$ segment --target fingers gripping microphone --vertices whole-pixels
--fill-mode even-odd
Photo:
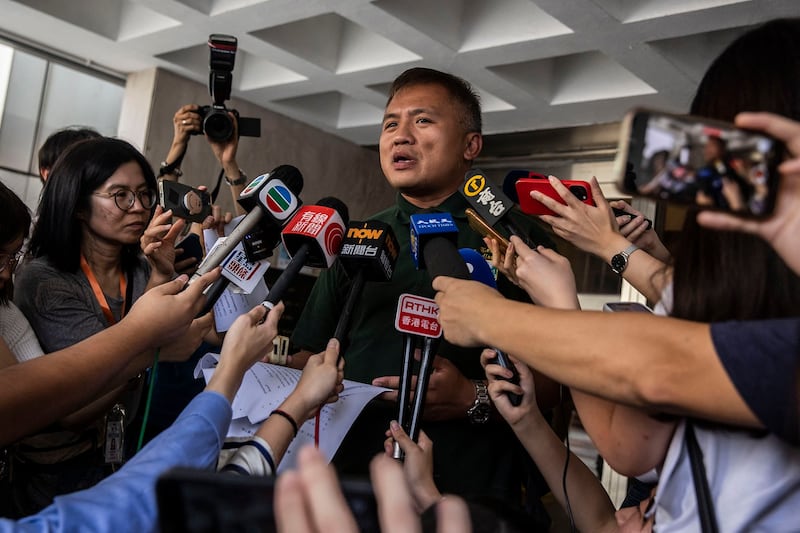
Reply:
[[[263,305],[271,310],[282,298],[288,288],[303,266],[327,268],[332,265],[341,249],[348,217],[348,210],[344,203],[335,198],[328,197],[320,200],[317,205],[304,206],[300,208],[281,233],[283,244],[292,259],[271,288]]]
[[[529,238],[523,230],[516,225],[509,215],[514,203],[500,188],[491,183],[480,169],[474,169],[466,172],[465,181],[459,190],[475,212],[490,226],[494,228],[503,228],[510,234],[518,237],[529,246],[535,248],[535,244],[531,243]]]
[[[223,264],[237,246],[239,242],[258,239],[260,248],[273,250],[280,241],[280,230],[302,203],[298,197],[303,187],[303,176],[296,167],[289,165],[280,165],[270,172],[257,177],[241,192],[238,202],[249,211],[223,243],[206,256],[189,282]],[[202,316],[210,311],[228,286],[230,282],[226,277],[221,277],[205,290],[206,302],[197,316]]]
[[[399,244],[391,226],[382,222],[371,220],[366,222],[352,221],[348,226],[339,256],[339,260],[352,281],[334,336],[340,343],[339,358],[343,356],[345,349],[345,337],[356,301],[362,292],[365,282],[385,282],[391,280],[399,251]]]
[[[458,250],[465,262],[473,280],[477,281],[496,289],[496,283],[492,271],[484,257],[476,251],[468,248]],[[496,360],[499,365],[506,369],[510,369],[513,374],[511,378],[502,378],[518,386],[520,382],[519,373],[514,365],[508,358],[506,354],[497,348],[492,348],[496,353]],[[507,395],[511,404],[515,406],[519,406],[522,399],[521,395],[509,392]]]

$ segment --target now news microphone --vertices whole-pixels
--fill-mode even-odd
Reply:
[[[496,282],[492,270],[486,260],[481,254],[474,250],[469,248],[464,248],[459,250],[459,252],[465,262],[473,280],[478,281],[488,286],[496,289]],[[520,381],[520,377],[516,368],[504,352],[496,348],[492,348],[496,353],[496,361],[501,367],[511,370],[512,374],[512,378],[500,378],[519,386]],[[521,395],[514,393],[508,392],[507,395],[512,406],[519,406],[522,399]]]
[[[262,305],[271,310],[280,300],[303,266],[322,268],[330,268],[340,251],[349,214],[346,205],[336,198],[327,197],[322,199],[315,205],[302,206],[284,228],[281,235],[284,246],[291,257],[290,262],[270,289]]]
[[[513,201],[505,194],[501,188],[491,184],[481,169],[471,169],[466,174],[464,183],[460,189],[461,194],[484,222],[493,228],[503,228],[510,234],[518,237],[529,246],[535,248],[526,234],[508,215],[514,205]]]
[[[243,241],[250,260],[253,247],[258,246],[262,251],[257,255],[263,255],[267,250],[272,251],[280,242],[280,232],[283,226],[302,203],[298,197],[303,188],[303,176],[296,167],[289,165],[280,165],[270,172],[256,177],[240,194],[238,201],[248,212],[222,244],[214,249],[203,260],[189,282],[224,263],[239,243]],[[227,278],[221,277],[205,290],[206,302],[197,316],[202,316],[211,311],[216,303],[230,283]]]
[[[379,221],[369,220],[364,222],[356,221],[350,222],[339,255],[339,260],[352,283],[333,336],[340,342],[339,358],[343,356],[345,349],[344,338],[349,325],[355,303],[361,293],[366,282],[387,282],[391,280],[399,253],[399,243],[390,225]]]

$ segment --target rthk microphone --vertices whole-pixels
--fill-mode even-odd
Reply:
[[[496,229],[503,228],[510,234],[518,237],[529,246],[536,248],[522,229],[518,227],[508,215],[514,205],[513,201],[505,194],[501,188],[491,183],[481,169],[472,169],[466,173],[464,183],[459,190],[470,206],[488,225]]]
[[[441,337],[442,332],[438,319],[438,307],[434,300],[410,294],[402,294],[398,301],[395,323],[395,329],[403,334],[403,361],[398,392],[398,422],[414,441],[418,440],[419,426],[418,422],[421,417],[421,410],[414,419],[415,408],[412,413],[410,396],[413,362],[413,356],[420,338],[425,338],[425,351],[431,352],[432,343]],[[424,396],[427,386],[427,379],[421,368],[416,393]],[[393,458],[402,459],[404,454],[396,441],[393,446]],[[419,382],[426,379],[424,390],[420,391]],[[415,407],[418,402],[415,398]]]
[[[349,325],[355,303],[361,293],[366,282],[386,282],[391,281],[399,251],[399,243],[390,225],[379,221],[369,220],[364,222],[352,221],[348,226],[339,256],[339,260],[352,282],[333,337],[340,341],[339,358],[343,356],[346,348],[344,338]]]
[[[284,246],[292,259],[269,291],[263,305],[270,309],[279,302],[288,288],[303,266],[327,268],[332,265],[340,251],[348,218],[348,210],[344,203],[335,198],[329,197],[320,200],[317,205],[302,206],[285,227],[281,235]]]
[[[295,167],[288,165],[281,165],[269,173],[260,175],[250,182],[240,195],[238,201],[246,209],[248,213],[233,230],[222,245],[218,246],[207,255],[191,278],[190,283],[219,266],[245,237],[249,233],[264,219],[263,224],[271,226],[282,227],[297,211],[302,203],[286,184],[285,181],[297,181],[298,175],[302,185],[302,177]]]
[[[469,248],[464,248],[459,250],[459,252],[465,262],[473,280],[478,281],[486,285],[496,289],[496,282],[492,270],[486,260],[481,254],[474,250]],[[504,368],[512,370],[512,378],[500,378],[519,386],[520,378],[517,369],[504,352],[496,348],[492,348],[496,353],[496,360],[498,364]],[[507,395],[511,404],[515,406],[519,406],[521,402],[522,398],[519,394],[508,392]]]

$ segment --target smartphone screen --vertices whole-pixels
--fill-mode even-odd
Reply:
[[[620,186],[628,192],[677,203],[701,205],[751,216],[763,216],[772,212],[778,182],[776,170],[779,150],[776,142],[768,136],[735,128],[730,124],[696,117],[676,115],[644,110],[634,110],[624,120],[618,165]]]

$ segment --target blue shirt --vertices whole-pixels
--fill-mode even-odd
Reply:
[[[118,471],[92,488],[57,497],[53,504],[36,514],[17,521],[0,519],[0,532],[91,531],[121,532],[125,531],[140,532],[157,530],[157,509],[155,487],[156,480],[163,472],[173,467],[213,468],[231,421],[232,411],[227,399],[215,392],[203,392],[194,399],[171,426],[153,440]]]

